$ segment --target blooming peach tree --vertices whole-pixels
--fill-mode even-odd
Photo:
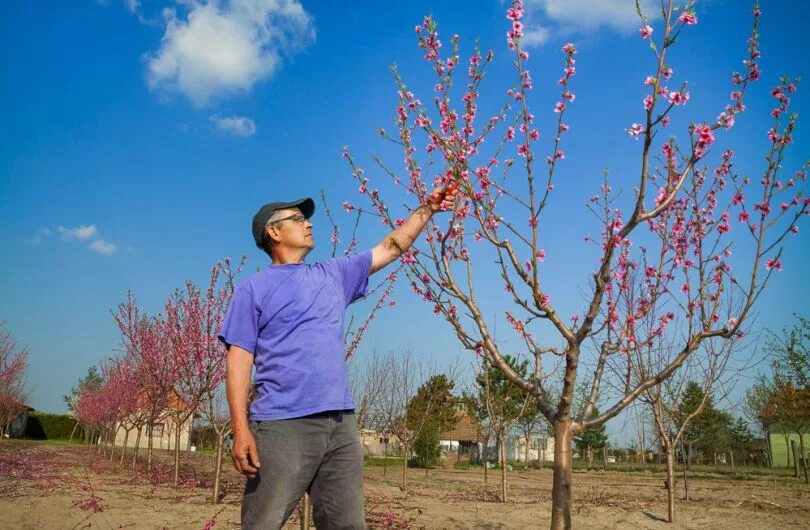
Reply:
[[[738,340],[751,310],[772,276],[782,269],[783,244],[798,231],[798,219],[809,212],[805,191],[808,164],[786,175],[783,156],[791,143],[796,117],[789,109],[797,84],[784,77],[771,93],[775,101],[769,147],[761,177],[754,180],[738,174],[732,149],[715,152],[716,136],[733,127],[745,109],[745,94],[759,77],[759,8],[753,8],[753,26],[742,71],[731,74],[729,102],[713,116],[694,116],[683,140],[667,137],[672,116],[689,108],[690,93],[685,82],[678,86],[668,58],[671,47],[698,21],[692,0],[679,10],[669,2],[662,2],[663,20],[654,27],[638,6],[641,41],[650,48],[652,69],[644,79],[636,123],[628,123],[626,132],[639,143],[638,172],[629,197],[613,190],[607,174],[586,206],[596,217],[599,236],[585,238],[598,254],[581,309],[570,317],[562,315],[549,293],[557,281],[543,273],[544,245],[556,227],[548,212],[560,166],[565,165],[564,141],[570,132],[565,117],[575,109],[576,46],[563,45],[559,97],[553,106],[553,130],[542,134],[526,98],[533,88],[528,52],[523,47],[523,1],[513,0],[508,10],[507,45],[514,56],[515,84],[506,91],[507,101],[494,116],[481,118],[478,107],[484,75],[495,54],[476,49],[463,68],[457,38],[451,38],[451,51],[445,56],[435,21],[428,16],[416,29],[418,44],[436,76],[431,108],[410,91],[394,68],[399,98],[395,118],[396,134],[379,131],[384,138],[400,146],[404,155],[403,175],[378,160],[378,166],[412,202],[425,204],[434,185],[457,190],[458,197],[452,218],[435,218],[428,226],[423,245],[401,255],[412,290],[442,316],[465,348],[483,357],[519,387],[535,396],[539,410],[554,427],[555,443],[551,528],[571,527],[572,437],[615,417],[643,393],[673,375],[703,344]],[[528,376],[522,377],[505,360],[504,344],[495,341],[487,315],[501,310],[522,344],[519,353],[530,361]],[[401,222],[347,150],[343,154],[370,206],[391,228]],[[500,275],[510,307],[487,307],[475,280]],[[638,353],[674,343],[674,353],[653,372],[637,369]],[[731,265],[732,230],[735,238],[751,238]],[[458,102],[454,80],[460,68],[466,79]],[[581,407],[574,404],[577,393],[586,396]]]

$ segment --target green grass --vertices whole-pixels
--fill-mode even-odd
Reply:
[[[402,457],[388,457],[387,459],[383,457],[364,457],[364,466],[371,467],[382,467],[386,466],[386,461],[388,467],[397,466],[402,466]]]

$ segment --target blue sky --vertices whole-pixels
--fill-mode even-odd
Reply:
[[[203,282],[211,264],[226,256],[247,255],[249,272],[268,262],[252,243],[247,224],[263,202],[326,193],[340,220],[342,200],[359,201],[356,186],[340,154],[346,144],[384,191],[386,178],[373,170],[368,154],[374,152],[396,166],[402,158],[374,133],[378,127],[390,128],[397,100],[388,67],[396,62],[410,89],[428,101],[434,77],[417,48],[413,28],[427,13],[436,17],[445,43],[454,32],[461,36],[462,56],[470,55],[473,38],[495,51],[495,61],[483,85],[482,116],[499,105],[514,76],[505,42],[505,4],[499,1],[461,2],[253,2],[259,11],[239,8],[249,2],[226,0],[217,3],[91,0],[75,2],[4,2],[0,8],[0,239],[5,247],[0,259],[0,320],[30,352],[29,387],[34,408],[56,412],[65,410],[61,397],[91,365],[114,352],[120,339],[109,312],[132,288],[146,311],[158,311],[169,294],[187,279]],[[582,205],[599,187],[605,166],[620,185],[637,173],[640,147],[623,130],[642,118],[643,79],[653,67],[629,0],[535,0],[527,2],[530,66],[535,85],[530,102],[547,139],[562,65],[561,44],[577,43],[576,101],[567,117],[572,132],[563,141],[567,159],[561,164],[548,227],[546,273],[556,287],[551,296],[572,314],[579,306],[580,289],[586,288],[593,255],[582,245],[582,234],[599,232]],[[692,99],[670,127],[682,136],[689,118],[716,116],[728,97],[730,72],[740,69],[751,23],[747,2],[715,0],[697,5],[698,26],[687,28],[671,59],[678,81],[688,80]],[[718,135],[717,149],[734,148],[741,173],[761,175],[772,103],[768,93],[780,75],[807,76],[809,51],[802,41],[810,9],[806,3],[783,0],[762,3],[762,81],[754,85],[733,131]],[[443,362],[462,353],[444,322],[405,289],[398,290],[398,306],[379,317],[360,351],[398,349],[408,345]],[[785,253],[783,271],[760,302],[757,328],[783,326],[794,312],[807,315],[808,278],[802,274],[809,257],[806,223]],[[808,133],[801,118],[785,168],[796,169],[808,152]],[[329,235],[325,219],[316,217],[316,260],[328,255]],[[371,247],[384,233],[373,223],[360,232],[362,246]],[[805,117],[810,101],[801,85],[793,107]],[[496,299],[503,283],[490,277],[481,288]],[[402,321],[419,324],[418,335]]]

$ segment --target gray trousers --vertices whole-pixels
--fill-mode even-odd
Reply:
[[[345,529],[365,529],[362,461],[363,453],[353,412],[331,411],[300,418],[251,423],[251,429],[257,442],[261,467],[256,477],[247,480],[241,512],[242,529],[247,530],[278,530],[285,524],[305,492],[309,493],[312,499],[314,524],[318,530]]]

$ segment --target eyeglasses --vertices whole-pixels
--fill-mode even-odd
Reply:
[[[301,213],[295,214],[281,219],[273,220],[269,221],[266,226],[274,225],[283,221],[291,220],[299,224],[303,224],[309,219]]]

